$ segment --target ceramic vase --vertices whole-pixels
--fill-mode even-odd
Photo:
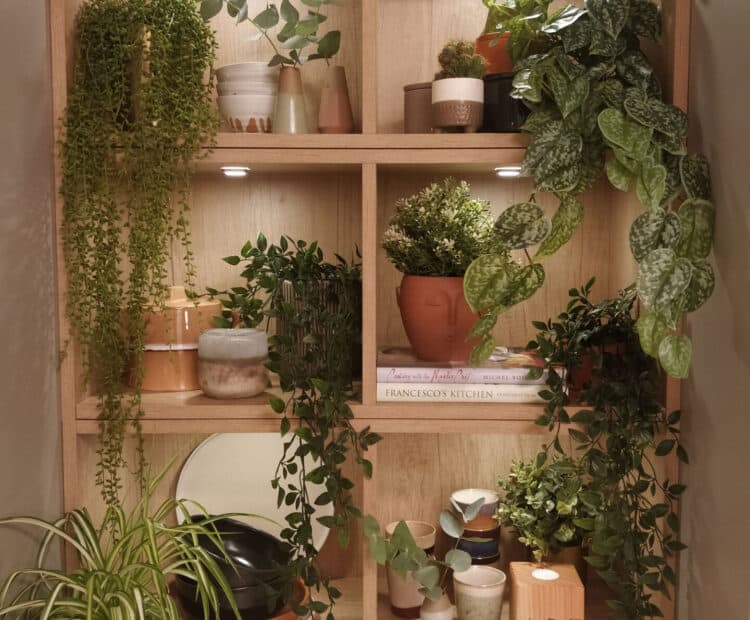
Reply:
[[[348,90],[345,69],[341,66],[329,66],[327,74],[326,83],[322,90],[318,120],[318,128],[320,133],[337,134],[345,134],[352,133],[354,126],[353,115]]]
[[[279,67],[270,67],[264,62],[244,62],[217,68],[217,102],[220,111],[230,129],[236,132],[259,133],[271,133],[273,116],[279,79]]]
[[[467,570],[453,575],[457,611],[459,620],[499,620],[501,615],[506,576],[501,570],[492,567],[474,565]]]
[[[273,120],[273,133],[284,134],[303,134],[308,133],[305,102],[300,69],[294,67],[283,66],[279,74],[279,84]]]
[[[222,399],[248,398],[263,393],[269,384],[265,363],[268,358],[268,346],[266,332],[254,329],[212,329],[201,334],[198,346],[198,367],[200,386],[205,395],[211,398]]]
[[[440,599],[436,601],[426,598],[420,610],[420,620],[452,620],[455,616],[455,608],[450,602],[448,596],[444,593]]]
[[[432,116],[432,82],[424,82],[411,84],[404,86],[404,133],[433,133]]]
[[[391,611],[396,617],[416,619],[420,617],[420,610],[426,598],[419,592],[420,584],[409,574],[402,576],[387,566],[386,571]],[[436,536],[436,529],[432,524],[419,521],[406,521],[406,524],[416,543],[429,556],[433,555]],[[395,522],[386,526],[386,536],[390,538],[399,522]]]
[[[462,131],[468,133],[474,133],[482,126],[483,118],[484,94],[484,83],[482,79],[470,78],[447,78],[434,81],[432,89],[432,116],[433,126],[437,129],[443,130]]]
[[[477,340],[465,341],[478,317],[469,307],[463,295],[463,277],[438,277],[405,275],[400,286],[397,290],[397,300],[406,334],[416,356],[421,360],[434,362],[467,361]]]

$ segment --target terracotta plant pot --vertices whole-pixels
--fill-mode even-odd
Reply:
[[[496,33],[491,33],[480,36],[476,41],[475,46],[476,53],[484,57],[486,61],[485,70],[485,75],[491,75],[499,73],[509,73],[513,71],[513,67],[507,47],[510,34],[506,32],[499,35]]]
[[[281,68],[279,75],[279,84],[273,120],[273,133],[288,134],[308,134],[305,101],[300,70],[295,67],[286,66]]]
[[[348,92],[345,70],[343,66],[330,66],[328,69],[326,83],[322,90],[318,121],[318,128],[320,133],[337,134],[345,134],[352,133],[354,128],[353,114]]]
[[[432,114],[432,82],[423,82],[404,86],[404,133],[433,133]]]
[[[463,277],[438,277],[405,275],[400,286],[397,290],[397,300],[406,333],[414,352],[419,359],[432,362],[467,361],[476,340],[466,341],[468,335],[478,317],[468,306],[463,293]]]
[[[446,130],[463,131],[467,133],[474,133],[482,126],[484,101],[484,83],[482,79],[468,78],[449,78],[434,81],[432,89],[432,116],[433,126],[437,129]]]

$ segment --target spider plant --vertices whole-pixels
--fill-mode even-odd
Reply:
[[[156,487],[167,471],[148,483],[142,497],[128,514],[121,505],[109,506],[98,528],[85,508],[71,511],[55,522],[26,517],[0,519],[0,525],[33,526],[45,531],[37,556],[37,567],[19,570],[9,575],[0,591],[0,617],[54,619],[71,618],[91,620],[180,620],[180,611],[169,590],[170,581],[179,575],[195,581],[204,617],[218,617],[220,594],[226,595],[238,620],[239,616],[230,587],[216,562],[198,543],[198,536],[208,536],[229,560],[214,522],[222,517],[208,515],[203,507],[194,501],[169,499],[152,511],[150,505]],[[69,572],[45,568],[49,550],[56,541],[63,542],[76,552],[78,568]],[[167,525],[176,512],[184,516],[184,522],[177,525]],[[189,518],[192,514],[202,517],[197,523]]]

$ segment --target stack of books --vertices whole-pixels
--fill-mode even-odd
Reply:
[[[545,388],[547,372],[536,378],[529,378],[529,368],[544,368],[543,360],[535,353],[517,348],[497,347],[488,361],[479,367],[471,367],[464,363],[450,363],[440,364],[418,360],[408,348],[391,347],[379,350],[377,362],[377,400],[388,402],[462,402],[485,403],[536,403],[543,402],[538,393]]]

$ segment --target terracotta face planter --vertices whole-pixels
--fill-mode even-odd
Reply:
[[[467,361],[477,340],[465,341],[478,317],[468,306],[463,293],[463,277],[438,277],[405,275],[400,286],[397,290],[397,299],[404,327],[411,346],[419,359],[432,362]]]
[[[490,75],[502,73],[509,73],[513,71],[513,66],[507,48],[507,46],[510,34],[506,32],[499,35],[496,33],[491,33],[480,36],[476,41],[475,46],[476,53],[484,57],[486,61],[485,71],[485,75]]]

